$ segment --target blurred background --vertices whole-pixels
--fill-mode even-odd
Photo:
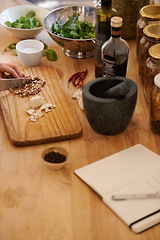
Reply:
[[[16,0],[14,1],[20,4],[31,4],[31,3],[36,5],[40,7],[42,7],[48,9],[52,9],[60,7],[67,5],[77,5],[92,6],[96,7],[99,1],[97,0],[77,0],[79,1],[73,0]]]

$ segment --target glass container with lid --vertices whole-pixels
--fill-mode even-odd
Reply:
[[[148,52],[150,47],[158,43],[160,43],[160,23],[156,23],[158,24],[152,24],[148,25],[143,29],[143,33],[144,35],[140,41],[139,48],[139,75],[142,80],[143,81],[144,81],[145,73],[145,65],[146,61],[149,56],[149,52]]]
[[[154,78],[159,72],[160,74],[160,44],[154,44],[149,50],[149,56],[146,61],[145,75],[144,82],[144,95],[145,99],[149,104],[150,102],[150,96],[151,88],[153,87],[154,83]]]
[[[153,132],[157,134],[160,134],[160,73],[156,75],[154,79],[154,85],[151,91],[151,95],[150,108],[150,127]]]
[[[122,38],[126,40],[131,39],[136,39],[136,25],[139,18],[139,11],[143,6],[148,5],[150,4],[150,0],[112,0],[113,4],[113,9],[114,7],[117,11],[118,16],[122,17],[123,21],[122,36]]]
[[[140,13],[140,17],[138,21],[137,22],[137,34],[136,38],[137,44],[137,56],[139,53],[139,43],[141,39],[143,36],[143,28],[148,25],[151,24],[160,23],[160,5],[156,4],[150,4],[152,5],[147,5],[141,8],[139,12]]]

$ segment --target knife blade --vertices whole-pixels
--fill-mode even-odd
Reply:
[[[0,79],[0,91],[6,90],[13,89],[17,87],[20,87],[31,81],[29,78],[10,78],[8,79]]]

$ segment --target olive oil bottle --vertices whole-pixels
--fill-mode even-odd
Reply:
[[[121,37],[121,31],[122,23],[123,21],[121,17],[115,16],[111,18],[111,35],[110,39],[105,42],[102,47],[102,66],[103,76],[121,76],[125,77],[126,75],[128,58],[129,50],[129,46],[127,42],[123,39]]]
[[[111,17],[116,15],[116,10],[112,8],[112,0],[101,0],[101,4],[100,5],[97,9],[96,14],[96,34],[95,53],[95,78],[103,76],[102,67],[101,52],[101,48],[104,42],[110,38],[111,32],[110,23]]]

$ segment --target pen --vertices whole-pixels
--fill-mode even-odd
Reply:
[[[122,200],[137,199],[145,199],[156,198],[160,198],[160,193],[148,193],[144,194],[126,194],[112,195],[112,200]]]

